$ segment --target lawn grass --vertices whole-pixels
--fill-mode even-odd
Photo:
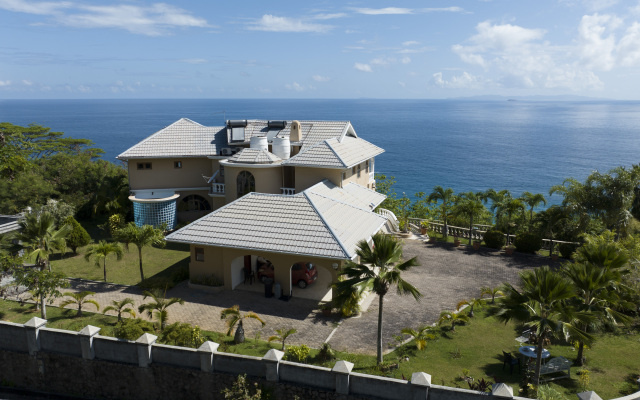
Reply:
[[[469,324],[457,327],[454,333],[446,327],[436,329],[437,339],[428,343],[426,350],[419,352],[411,342],[386,355],[384,366],[377,366],[374,356],[337,352],[334,361],[316,361],[317,350],[312,348],[308,362],[314,364],[331,368],[337,360],[345,360],[354,363],[354,372],[366,373],[410,380],[412,373],[421,371],[431,374],[433,383],[446,386],[468,388],[467,384],[462,378],[463,372],[477,380],[482,378],[506,383],[518,391],[521,375],[516,366],[511,376],[507,366],[503,372],[502,349],[517,354],[519,345],[514,339],[519,336],[513,323],[505,324],[487,315],[486,308],[477,311]],[[618,397],[638,391],[635,381],[640,374],[640,366],[637,362],[640,358],[640,325],[636,325],[619,334],[601,334],[591,350],[586,351],[587,361],[586,367],[590,372],[590,383],[587,389],[595,392],[604,399]],[[101,328],[100,335],[112,336],[117,317],[85,312],[82,317],[75,317],[75,310],[63,310],[52,306],[47,308],[48,318],[48,327],[78,331],[90,324]],[[236,345],[231,337],[217,332],[201,331],[206,338],[220,344],[219,351],[261,357],[271,349],[281,349],[279,342],[270,343],[248,332],[245,343]],[[15,301],[0,300],[0,319],[19,323],[23,323],[40,314],[31,303],[22,305]],[[571,378],[554,381],[549,384],[571,399],[581,390],[577,373],[581,367],[571,367]],[[576,352],[573,347],[557,341],[547,348],[553,357],[564,356],[571,361],[575,361]]]
[[[173,281],[176,276],[179,280],[188,278],[184,272],[188,270],[189,258],[189,245],[184,244],[167,242],[165,248],[149,247],[143,248],[142,253],[143,267],[145,278],[165,278]],[[85,261],[84,254],[91,245],[78,248],[78,255],[69,252],[64,255],[56,254],[51,256],[52,269],[63,274],[68,277],[102,281],[104,276],[102,266],[97,267],[93,260]],[[129,251],[125,251],[123,259],[118,261],[114,255],[110,255],[106,260],[107,278],[109,282],[126,285],[137,285],[140,281],[138,251],[136,245],[129,245]],[[108,234],[97,226],[103,223],[98,220],[82,221],[83,226],[89,232],[95,243],[101,240],[108,240]]]

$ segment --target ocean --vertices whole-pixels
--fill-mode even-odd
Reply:
[[[425,100],[217,100],[0,100],[0,121],[21,125],[36,123],[77,138],[88,138],[105,151],[104,159],[114,162],[117,155],[139,141],[181,118],[186,117],[204,125],[221,126],[226,119],[350,120],[359,136],[385,149],[385,153],[376,158],[376,172],[396,177],[395,189],[400,197],[404,192],[411,197],[417,192],[430,192],[435,185],[453,188],[455,192],[509,189],[515,196],[525,191],[547,195],[551,186],[562,183],[565,178],[572,177],[582,180],[594,170],[607,171],[617,166],[628,166],[640,162],[640,102],[618,101],[568,102],[517,101]],[[557,194],[549,198],[550,204],[557,204],[563,199]]]

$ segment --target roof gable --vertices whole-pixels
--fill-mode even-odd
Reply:
[[[384,150],[363,139],[346,136],[341,140],[334,138],[325,140],[307,149],[287,160],[283,161],[283,165],[316,166],[322,167],[345,168],[349,168],[374,157],[384,152]]]

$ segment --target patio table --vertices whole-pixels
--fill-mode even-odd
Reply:
[[[520,346],[519,351],[523,356],[534,359],[537,358],[537,351],[536,346]],[[544,363],[544,360],[550,357],[550,352],[546,349],[543,348],[541,358]]]

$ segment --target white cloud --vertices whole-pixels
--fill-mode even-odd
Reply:
[[[293,84],[285,84],[285,88],[289,90],[292,90],[300,92],[305,90],[305,87],[301,85],[296,82],[291,83]]]
[[[317,14],[313,16],[313,19],[322,20],[326,20],[340,18],[346,17],[348,15],[345,13],[320,13],[322,14]]]
[[[367,8],[355,8],[354,11],[361,14],[370,15],[390,15],[409,14],[413,14],[414,10],[407,8],[388,7],[384,8],[377,9]]]
[[[371,66],[367,64],[359,63],[355,63],[354,66],[354,68],[360,71],[367,72],[372,72]]]
[[[208,62],[208,60],[200,58],[193,58],[191,59],[186,59],[178,60],[181,62],[191,64],[203,64]]]
[[[412,61],[410,57],[404,57],[399,61],[403,64],[408,64],[412,62],[410,61]]]
[[[185,9],[162,3],[157,3],[146,6],[140,6],[124,4],[101,6],[63,1],[59,2],[43,2],[33,3],[22,0],[0,0],[0,9],[16,12],[50,16],[55,23],[78,28],[110,28],[126,30],[133,33],[151,36],[166,35],[173,28],[202,27],[210,27],[205,19],[192,16]]]
[[[22,80],[22,83],[27,86],[32,86],[33,84],[33,82],[29,80]]]
[[[433,74],[433,81],[435,85],[445,88],[465,89],[477,89],[483,86],[481,82],[480,82],[479,78],[468,73],[464,71],[461,75],[452,77],[448,80],[444,80],[442,72],[437,73]]]
[[[579,49],[581,60],[587,67],[600,70],[609,71],[615,66],[616,62],[614,53],[616,45],[615,37],[612,32],[622,24],[622,19],[608,15],[601,15],[595,14],[583,16],[578,28],[579,38]]]
[[[626,30],[625,34],[619,42],[617,48],[619,60],[621,65],[627,67],[635,66],[640,64],[640,23],[635,22]]]
[[[401,81],[400,82],[399,80],[398,85],[404,88],[405,86],[406,88],[406,83]]]
[[[406,47],[410,46],[414,46],[420,44],[418,41],[406,41],[401,44]]]
[[[599,11],[613,6],[617,4],[619,0],[584,0],[582,1],[585,7],[592,11]]]
[[[326,76],[316,75],[315,75],[311,78],[315,81],[320,82],[327,82],[331,80],[331,78]]]
[[[424,8],[419,11],[421,11],[426,13],[431,12],[464,12],[464,9],[460,7],[454,6],[450,7],[440,8]]]
[[[332,29],[334,26],[321,24],[311,23],[303,20],[285,17],[279,17],[268,14],[264,14],[262,18],[250,24],[248,29],[253,30],[276,32],[307,32],[324,33]]]
[[[0,80],[0,87],[7,86],[11,85],[11,81],[10,80],[6,80],[4,81]]]
[[[397,51],[397,53],[402,54],[415,54],[420,53],[431,50],[431,48],[427,47],[423,47],[419,48],[404,48]]]

